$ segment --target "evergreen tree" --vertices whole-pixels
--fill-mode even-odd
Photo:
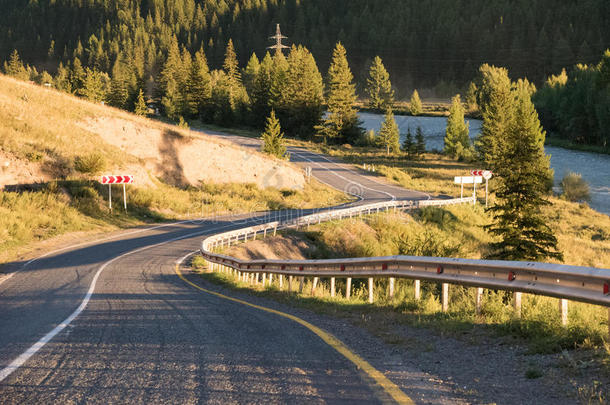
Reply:
[[[304,139],[310,139],[314,132],[314,127],[318,125],[321,119],[323,111],[323,81],[312,54],[305,48],[301,46],[293,46],[287,59],[288,67],[285,77],[284,89],[280,101],[281,107],[278,111],[278,115],[284,129],[288,133]]]
[[[260,70],[260,63],[255,53],[253,52],[244,70],[243,81],[247,91],[250,96],[255,86],[255,82]]]
[[[136,103],[134,107],[134,113],[137,115],[142,116],[146,116],[148,112],[148,108],[145,101],[144,94],[142,89],[140,89],[138,95]]]
[[[484,162],[488,168],[494,171],[498,160],[498,156],[504,146],[503,145],[508,136],[507,132],[512,121],[514,97],[511,91],[511,82],[508,76],[508,71],[504,68],[497,68],[486,64],[481,66],[478,89],[477,103],[482,114],[483,122],[481,132],[475,142],[475,146],[480,160]]]
[[[418,115],[422,113],[422,103],[418,93],[416,89],[415,89],[412,94],[410,101],[409,107],[410,113],[414,116]]]
[[[212,90],[210,73],[203,47],[195,54],[191,65],[191,69],[188,81],[188,90],[187,95],[190,117],[200,116],[205,121],[209,120],[209,111],[211,102]]]
[[[29,80],[29,75],[25,67],[18,54],[17,50],[14,50],[10,57],[9,61],[4,63],[4,70],[7,75],[14,77],[21,80]]]
[[[459,94],[452,98],[452,104],[449,110],[449,115],[447,122],[446,131],[444,141],[444,153],[453,157],[456,158],[464,157],[466,152],[470,149],[469,126],[464,120],[464,109],[461,102],[460,96]]]
[[[274,110],[272,110],[270,115],[267,119],[267,123],[264,131],[261,135],[262,143],[262,150],[263,152],[279,158],[284,158],[286,151],[285,141],[284,141],[280,126],[280,121],[276,118]]]
[[[239,69],[239,65],[233,43],[232,39],[229,39],[225,52],[225,57],[223,67],[228,79],[231,83],[231,84],[236,86],[241,84],[241,74]]]
[[[416,152],[416,147],[415,143],[413,139],[413,136],[409,127],[406,134],[405,139],[402,145],[402,149],[407,155],[407,159],[411,159],[415,156]]]
[[[492,250],[491,258],[507,260],[529,260],[534,261],[552,258],[562,260],[562,255],[557,248],[557,241],[541,210],[543,206],[551,204],[544,198],[547,188],[547,178],[550,171],[549,158],[544,152],[544,141],[545,135],[540,125],[537,113],[531,101],[529,93],[525,86],[518,86],[515,90],[515,102],[510,106],[513,111],[503,148],[499,150],[494,173],[499,183],[496,190],[497,203],[489,209],[494,217],[494,223],[486,228],[493,234],[500,237],[501,241],[489,244]]]
[[[355,104],[357,98],[353,81],[353,77],[347,61],[345,47],[339,42],[336,46],[333,52],[332,61],[328,73],[328,84],[327,107],[328,112],[322,126],[318,127],[319,134],[326,140],[328,139],[338,142],[343,142],[354,143],[361,135],[363,131],[358,120]]]
[[[260,64],[258,72],[254,80],[252,89],[250,90],[249,94],[251,102],[252,122],[256,127],[263,127],[265,123],[266,119],[269,115],[271,110],[270,103],[272,76],[274,68],[273,60],[268,51]]]
[[[423,133],[423,132],[420,126],[418,126],[416,131],[415,142],[415,153],[417,157],[421,157],[425,152],[426,150],[425,139]]]
[[[106,99],[108,77],[107,75],[96,70],[85,68],[85,77],[81,88],[77,92],[78,95],[94,102],[100,102]]]
[[[390,152],[394,153],[399,151],[400,147],[399,140],[399,131],[391,108],[387,108],[384,118],[384,122],[382,124],[379,132],[378,137],[380,144],[386,148],[386,155],[390,155]]]
[[[78,92],[78,90],[83,88],[85,79],[86,77],[86,73],[82,66],[80,59],[74,58],[70,72],[70,79],[69,77],[71,87],[73,91]]]
[[[380,57],[376,56],[372,62],[367,80],[367,85],[366,92],[369,97],[369,107],[378,110],[386,110],[393,107],[394,99],[394,92],[389,78],[389,74],[385,68]]]

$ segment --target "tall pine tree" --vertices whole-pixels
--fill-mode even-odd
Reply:
[[[412,94],[409,105],[409,108],[411,115],[416,116],[422,113],[422,103],[418,93],[416,89],[415,89]]]
[[[460,95],[459,94],[453,97],[451,106],[449,110],[449,115],[447,122],[446,131],[444,141],[444,153],[453,157],[456,158],[464,157],[470,149],[469,126],[464,120],[464,108],[461,101]]]
[[[369,76],[367,79],[367,83],[366,92],[369,98],[369,107],[379,111],[386,110],[393,107],[394,99],[394,92],[390,81],[389,74],[384,66],[380,57],[376,56],[373,61],[369,70]]]
[[[327,115],[322,126],[318,127],[319,134],[326,140],[331,140],[335,142],[344,142],[353,143],[360,137],[363,132],[358,119],[355,104],[357,99],[353,77],[347,61],[346,51],[342,44],[338,42],[333,52],[332,61],[328,73]]]
[[[507,260],[527,260],[536,261],[551,257],[562,261],[562,254],[558,251],[556,238],[547,224],[547,220],[542,213],[542,207],[551,204],[543,197],[548,190],[547,181],[550,172],[550,159],[544,152],[544,142],[545,134],[540,125],[538,115],[531,101],[527,87],[519,84],[513,92],[514,100],[510,107],[512,111],[511,120],[505,133],[506,138],[496,155],[494,174],[498,181],[496,192],[497,203],[489,209],[494,217],[494,223],[486,228],[493,234],[502,238],[499,242],[491,243],[491,258]]]

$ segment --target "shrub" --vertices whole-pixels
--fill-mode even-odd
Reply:
[[[584,180],[580,174],[569,172],[562,180],[560,184],[562,191],[562,196],[569,201],[590,201],[590,192],[588,183]]]
[[[91,174],[93,175],[98,174],[106,168],[106,161],[103,155],[96,153],[76,157],[74,161],[74,166],[76,170],[82,173],[87,174]]]

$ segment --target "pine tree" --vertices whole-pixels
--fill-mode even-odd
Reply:
[[[321,119],[323,111],[323,81],[312,54],[305,48],[301,46],[293,46],[287,59],[288,67],[286,72],[284,88],[281,99],[281,107],[277,113],[285,131],[290,134],[305,139],[311,138],[314,132],[314,127],[318,125]]]
[[[279,158],[284,158],[286,151],[285,141],[284,141],[280,126],[280,121],[276,118],[274,110],[272,110],[270,115],[267,119],[267,123],[264,132],[260,135],[263,143],[262,148],[263,152]]]
[[[196,52],[191,65],[191,69],[188,81],[188,90],[187,94],[188,100],[189,110],[191,117],[200,116],[205,121],[208,116],[207,111],[210,107],[212,91],[211,78],[206,57],[202,46],[198,52]]]
[[[469,150],[470,146],[469,131],[469,124],[464,121],[464,109],[461,102],[460,96],[459,94],[452,98],[452,104],[449,110],[449,115],[447,122],[446,131],[444,141],[444,153],[453,157],[456,158],[464,157],[465,152]]]
[[[225,72],[230,82],[235,85],[241,84],[241,74],[239,68],[239,66],[232,39],[229,39],[225,52],[225,57],[223,65],[223,69]]]
[[[423,133],[423,132],[420,126],[418,126],[416,132],[415,153],[417,157],[421,157],[425,152],[426,150],[425,139]]]
[[[257,127],[263,127],[268,116],[271,110],[270,103],[270,96],[273,68],[273,60],[268,51],[260,64],[260,65],[257,75],[254,80],[253,86],[249,94],[251,101],[252,123]]]
[[[253,52],[244,70],[243,80],[248,94],[251,94],[255,85],[255,82],[260,70],[260,63],[255,53]]]
[[[85,68],[85,77],[81,88],[77,92],[78,95],[94,102],[100,102],[106,99],[108,79],[107,75],[96,70]]]
[[[367,82],[366,92],[369,97],[369,107],[378,110],[386,110],[393,107],[394,99],[394,92],[390,81],[389,74],[385,68],[380,57],[376,56],[371,65]]]
[[[328,112],[322,126],[317,127],[319,133],[325,140],[329,139],[338,142],[343,142],[354,143],[361,135],[363,131],[358,120],[355,104],[357,98],[353,81],[353,76],[349,67],[346,56],[346,51],[342,44],[338,42],[333,52],[332,61],[328,73],[328,84],[327,107]]]
[[[408,128],[407,133],[405,137],[405,139],[402,145],[402,149],[407,155],[407,159],[411,159],[415,156],[416,152],[415,143],[410,128]]]
[[[475,147],[481,161],[485,163],[488,168],[494,171],[505,140],[508,137],[507,132],[512,121],[514,97],[511,91],[511,82],[508,76],[508,71],[504,68],[497,68],[486,64],[481,66],[477,97],[477,103],[482,114],[483,122],[481,132],[475,141]]]
[[[418,93],[416,89],[415,89],[412,94],[410,101],[409,107],[410,113],[414,116],[416,116],[422,113],[422,103]]]
[[[142,116],[146,116],[148,112],[148,108],[145,101],[144,94],[142,89],[140,89],[138,95],[136,103],[134,107],[134,113],[137,115]]]
[[[386,155],[390,155],[390,152],[394,153],[399,151],[400,147],[399,140],[399,131],[391,108],[387,108],[384,118],[384,122],[382,124],[379,132],[378,137],[380,144],[386,148]]]
[[[11,55],[9,61],[4,63],[4,70],[7,75],[14,77],[21,80],[29,80],[29,75],[25,67],[18,54],[17,50],[14,50]]]
[[[494,174],[499,181],[496,190],[497,203],[489,209],[494,217],[494,223],[486,228],[492,233],[500,237],[501,241],[489,244],[493,252],[488,257],[506,260],[530,260],[535,261],[547,258],[563,259],[557,247],[557,240],[542,213],[541,207],[551,204],[543,197],[547,191],[547,180],[550,173],[550,159],[544,152],[544,142],[545,134],[541,128],[537,113],[531,101],[528,89],[524,86],[519,86],[514,90],[515,100],[510,106],[513,111],[508,129],[504,133],[507,138],[498,151]]]

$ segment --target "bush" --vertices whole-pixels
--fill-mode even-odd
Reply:
[[[106,161],[103,155],[97,153],[93,153],[87,155],[76,157],[74,161],[74,166],[76,170],[82,173],[87,174],[91,174],[93,175],[98,174],[106,168]]]
[[[569,201],[590,201],[590,191],[588,183],[584,180],[580,174],[570,172],[563,178],[560,184],[562,191],[562,196]]]

